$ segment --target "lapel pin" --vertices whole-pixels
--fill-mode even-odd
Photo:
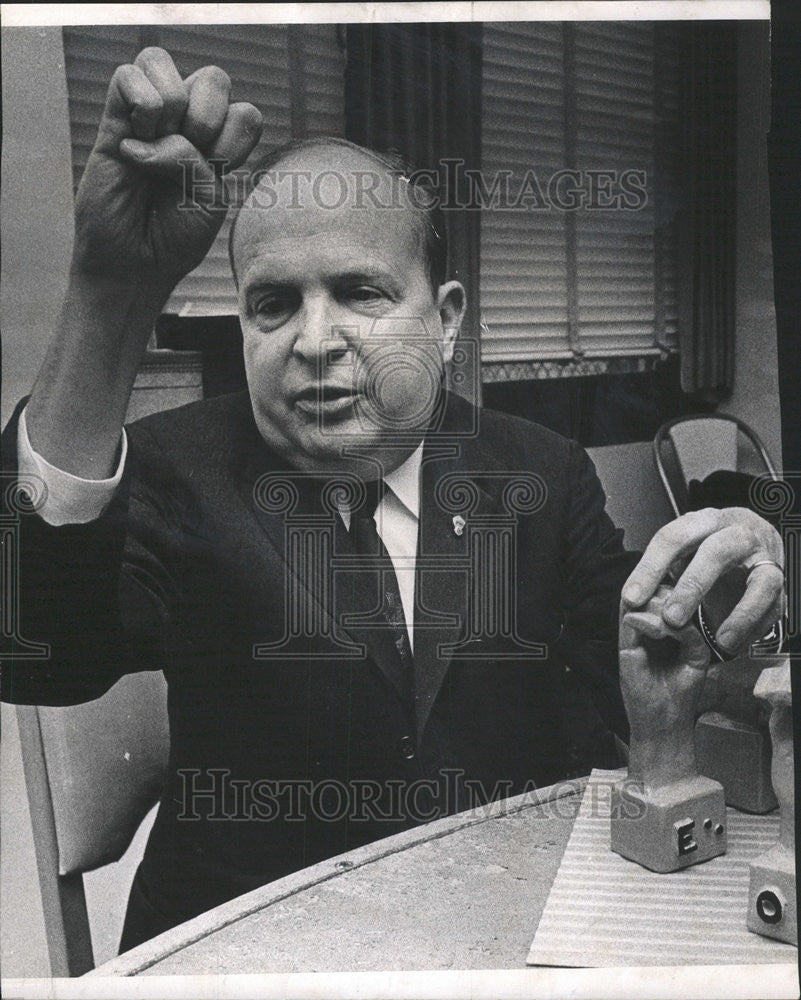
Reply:
[[[453,518],[453,523],[454,531],[457,536],[462,536],[464,529],[466,523],[464,519],[461,515],[455,515]]]

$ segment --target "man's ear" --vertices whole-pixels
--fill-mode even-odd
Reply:
[[[462,285],[457,281],[450,281],[440,286],[437,293],[437,306],[443,330],[443,358],[447,363],[451,360],[454,347],[454,343],[459,332],[466,308],[466,294]]]

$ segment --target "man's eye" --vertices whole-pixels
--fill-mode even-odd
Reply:
[[[279,315],[284,312],[289,308],[289,304],[285,299],[275,296],[270,296],[259,300],[256,305],[256,312],[263,315],[272,316]]]
[[[359,286],[348,290],[347,295],[351,300],[364,303],[368,302],[377,301],[385,298],[384,294],[379,289],[369,286]]]

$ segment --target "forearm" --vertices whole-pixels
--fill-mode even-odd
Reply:
[[[50,463],[71,474],[89,479],[103,479],[112,474],[127,406],[140,361],[156,319],[170,291],[139,281],[102,278],[73,271],[55,334],[38,377],[26,411],[27,430],[34,449]]]
[[[655,789],[692,776],[697,772],[695,756],[693,725],[686,725],[665,733],[643,735],[631,733],[629,752],[629,776],[632,780],[641,781],[649,788]]]

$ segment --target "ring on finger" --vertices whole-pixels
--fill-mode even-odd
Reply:
[[[779,569],[782,574],[784,574],[784,567],[777,561],[770,559],[764,559],[755,562],[750,566],[748,568],[749,575],[754,569],[764,565],[771,565]]]

